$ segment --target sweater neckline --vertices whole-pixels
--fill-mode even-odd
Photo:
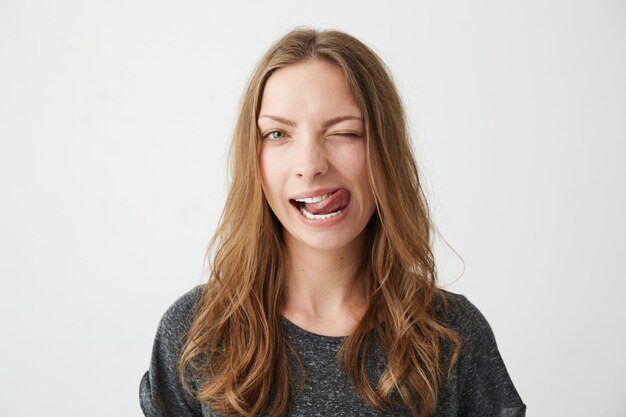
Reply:
[[[339,344],[345,340],[347,336],[330,336],[317,334],[304,329],[292,322],[284,316],[281,315],[281,319],[287,330],[296,335],[302,337],[310,339],[314,339],[318,341],[323,341],[335,343]]]

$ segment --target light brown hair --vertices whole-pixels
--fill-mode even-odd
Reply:
[[[283,335],[280,312],[285,273],[281,227],[265,200],[262,190],[258,159],[259,132],[257,126],[261,98],[266,81],[276,69],[305,60],[322,59],[341,67],[362,111],[366,133],[368,172],[377,207],[367,227],[368,246],[364,254],[363,267],[369,302],[366,312],[352,333],[343,342],[339,358],[351,382],[366,401],[381,411],[403,404],[413,416],[427,416],[435,410],[439,390],[459,353],[459,337],[438,318],[439,306],[445,304],[444,294],[437,286],[435,262],[430,246],[431,222],[413,154],[401,100],[386,66],[372,50],[355,38],[342,32],[298,29],[287,33],[267,51],[255,68],[242,98],[231,145],[231,182],[223,214],[207,255],[214,251],[210,278],[203,292],[180,359],[179,370],[184,383],[201,402],[225,416],[283,415],[290,400],[290,387],[297,382],[290,380],[287,356],[294,351]],[[378,381],[369,381],[365,372],[365,358],[374,339],[381,342],[387,353],[387,367]],[[453,347],[450,355],[445,354],[444,345]]]

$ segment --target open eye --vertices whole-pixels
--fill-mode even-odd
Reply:
[[[268,132],[263,138],[265,139],[272,140],[278,140],[283,138],[286,137],[286,136],[285,132],[278,130]]]

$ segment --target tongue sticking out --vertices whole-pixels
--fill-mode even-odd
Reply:
[[[339,189],[333,193],[333,194],[323,201],[316,203],[305,203],[306,210],[313,214],[326,214],[337,211],[344,208],[348,204],[350,199],[350,195],[347,190],[343,189]]]

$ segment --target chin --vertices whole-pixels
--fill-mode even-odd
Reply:
[[[354,242],[358,236],[330,236],[327,234],[322,234],[318,236],[302,236],[304,235],[294,236],[296,241],[300,244],[314,250],[323,251],[339,251],[347,247]]]

